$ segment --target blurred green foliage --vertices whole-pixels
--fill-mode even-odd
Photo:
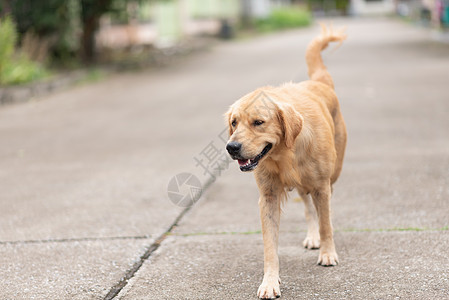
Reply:
[[[14,52],[14,48],[17,41],[17,34],[14,25],[11,18],[7,17],[3,20],[0,20],[0,73],[11,58]]]
[[[25,83],[44,78],[49,74],[47,70],[43,67],[37,63],[30,60],[25,56],[22,56],[16,59],[11,63],[6,65],[2,70],[0,74],[0,83],[3,85],[7,85],[20,84]]]
[[[18,33],[22,36],[26,33],[31,31],[41,38],[51,41],[50,50],[52,59],[57,61],[66,60],[74,57],[78,48],[79,44],[77,37],[77,29],[79,29],[79,11],[80,9],[78,0],[49,0],[43,1],[21,0],[10,1],[10,12],[16,22]]]
[[[0,0],[0,19],[9,15],[17,27],[12,31],[11,22],[3,25],[3,36],[0,40],[0,73],[2,83],[20,83],[44,76],[45,71],[41,64],[54,67],[70,68],[79,66],[80,61],[86,64],[94,63],[97,53],[95,44],[96,40],[95,35],[100,25],[100,18],[106,14],[108,18],[103,19],[114,24],[136,23],[145,15],[145,20],[152,19],[157,29],[159,42],[169,44],[171,38],[176,40],[181,34],[182,18],[186,18],[181,11],[192,17],[211,18],[239,18],[242,13],[240,0],[186,0],[183,6],[179,0],[49,0],[42,1],[33,0]],[[312,17],[309,11],[297,5],[274,9],[268,17],[249,21],[257,30],[265,32],[287,28],[306,26],[311,23]],[[309,0],[295,3],[308,4],[310,9],[311,2],[319,4],[325,0]],[[333,3],[347,3],[349,0],[332,0]],[[21,51],[13,51],[18,43]]]
[[[290,7],[286,8],[281,8],[273,10],[270,15],[266,18],[258,19],[255,22],[256,28],[260,31],[264,32],[277,30],[282,29],[298,27],[302,27],[310,25],[312,21],[312,17],[309,11],[303,8],[299,7]]]
[[[325,14],[338,15],[347,15],[348,13],[349,8],[350,0],[307,0],[307,3],[309,10],[314,11],[324,12]]]
[[[46,76],[48,73],[43,67],[27,58],[25,54],[15,51],[15,47],[17,40],[17,35],[16,28],[10,17],[7,17],[0,21],[0,84],[4,85],[26,83]]]
[[[95,52],[95,46],[94,35],[99,26],[100,17],[106,13],[112,12],[116,18],[123,22],[127,22],[127,4],[131,2],[136,2],[140,3],[147,0],[47,0],[43,1],[31,0],[4,0],[0,2],[0,16],[10,14],[16,23],[20,41],[26,33],[31,32],[35,34],[44,41],[48,41],[49,45],[49,56],[53,63],[67,65],[67,62],[81,58],[85,62],[89,62],[94,60]]]

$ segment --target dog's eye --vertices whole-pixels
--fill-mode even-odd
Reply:
[[[235,127],[237,123],[235,119],[234,119],[231,124],[233,128],[234,127]]]
[[[255,120],[253,124],[255,125],[253,126],[259,126],[263,124],[265,122],[261,120]]]

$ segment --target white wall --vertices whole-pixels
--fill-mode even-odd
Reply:
[[[358,16],[377,15],[389,14],[394,13],[394,0],[369,1],[361,0],[351,0],[351,4],[350,9],[351,14]]]

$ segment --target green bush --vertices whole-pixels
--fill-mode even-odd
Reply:
[[[0,20],[0,84],[4,85],[17,84],[29,82],[46,76],[48,72],[43,67],[27,58],[24,54],[16,53],[15,46],[17,39],[17,34],[15,25],[9,17],[8,17],[3,20]]]
[[[48,73],[43,67],[36,63],[30,60],[24,56],[20,58],[15,60],[8,64],[1,70],[0,77],[0,83],[6,85],[18,84],[25,83],[40,79],[48,75]]]
[[[256,28],[260,31],[272,31],[282,29],[308,26],[312,21],[312,16],[308,10],[297,7],[290,7],[288,8],[281,8],[273,10],[270,15],[266,18],[256,20]]]
[[[2,71],[5,66],[10,62],[11,58],[14,53],[14,48],[17,41],[17,35],[16,30],[14,24],[11,19],[8,17],[3,20],[0,20],[0,71]]]

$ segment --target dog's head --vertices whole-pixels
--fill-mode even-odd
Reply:
[[[229,133],[230,137],[228,142],[226,148],[232,158],[238,161],[241,171],[251,171],[255,169],[259,163],[270,156],[273,152],[284,148],[291,149],[294,147],[296,137],[298,136],[302,128],[303,118],[290,104],[284,102],[278,101],[267,92],[258,90],[243,97],[233,104],[225,115],[229,128]]]

